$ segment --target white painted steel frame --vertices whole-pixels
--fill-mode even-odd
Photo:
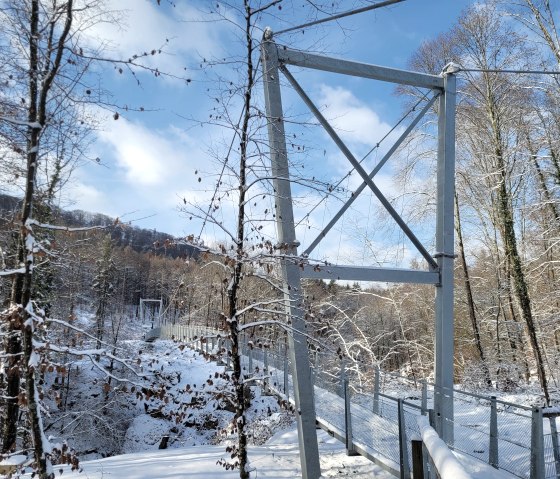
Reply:
[[[163,304],[162,299],[146,299],[140,298],[139,309],[140,317],[142,322],[144,322],[146,312],[144,304],[149,303],[158,303],[159,306],[157,312],[157,319],[152,315],[152,328],[155,318],[157,320],[158,326],[161,322],[161,317],[163,309]]]
[[[300,270],[297,264],[288,257],[298,257],[291,192],[279,78],[277,48],[273,42],[265,38],[262,45],[262,61],[264,88],[270,147],[271,166],[275,193],[275,212],[279,246],[283,255],[280,261],[284,287],[285,307],[292,324],[288,339],[293,381],[301,465],[303,479],[319,479],[321,475],[316,430],[316,418],[310,365],[309,361],[300,274]]]
[[[444,93],[439,99],[437,187],[436,256],[440,274],[440,283],[436,288],[436,301],[435,376],[436,394],[434,400],[434,408],[440,419],[438,433],[449,446],[453,444],[453,421],[454,331],[453,309],[454,297],[454,223],[455,217],[454,204],[455,182],[455,132],[456,80],[455,74],[444,72]]]
[[[372,79],[394,83],[432,89],[436,88],[440,89],[444,89],[444,79],[440,76],[433,75],[386,67],[370,64],[323,56],[300,51],[281,46],[278,50],[278,58],[281,63],[319,70],[359,77]]]
[[[375,195],[390,215],[428,263],[432,269],[437,268],[437,264],[429,253],[391,204],[377,187],[372,178],[364,169],[337,134],[333,128],[328,122],[297,82],[285,67],[281,67],[281,70],[313,114],[317,119],[321,125],[361,177],[363,181]]]
[[[434,284],[436,288],[436,353],[435,366],[436,386],[435,411],[439,418],[438,432],[448,444],[453,442],[453,361],[454,357],[453,284],[454,234],[455,118],[455,77],[451,71],[438,76],[384,67],[311,54],[277,46],[272,39],[272,31],[266,30],[262,46],[263,76],[272,168],[275,188],[277,228],[282,255],[281,264],[285,287],[286,306],[292,318],[295,333],[290,341],[296,407],[298,411],[298,425],[303,478],[320,478],[316,437],[311,418],[305,418],[306,413],[315,415],[302,309],[301,277],[313,278]],[[436,90],[430,103],[439,97],[437,191],[436,253],[433,260],[414,236],[407,234],[430,265],[430,271],[378,268],[369,268],[335,265],[308,265],[300,272],[295,232],[279,78],[280,68],[363,179],[358,195],[368,185],[386,207],[383,195],[377,194],[372,178],[428,109],[431,105],[423,110],[382,160],[381,165],[368,175],[338,137],[284,66],[291,65]],[[328,227],[332,227],[349,206],[347,203]],[[319,237],[305,252],[309,252],[320,242]],[[400,217],[392,215],[402,228]]]

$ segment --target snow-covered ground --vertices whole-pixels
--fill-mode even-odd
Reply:
[[[227,471],[216,462],[220,459],[226,457],[224,447],[204,445],[178,449],[162,450],[153,450],[141,453],[128,454],[81,463],[82,473],[72,472],[63,466],[61,477],[68,479],[108,479],[112,478],[141,479],[223,479],[239,477],[238,471]],[[277,432],[265,445],[250,447],[249,453],[251,465],[255,469],[251,477],[273,479],[301,477],[296,429]],[[322,473],[324,477],[378,478],[383,479],[394,477],[362,457],[347,457],[342,444],[322,431],[318,431]]]
[[[128,348],[143,358],[138,363],[141,372],[135,388],[114,386],[129,409],[123,422],[127,424],[120,436],[120,455],[104,458],[80,455],[82,473],[72,472],[66,466],[55,466],[55,471],[62,471],[64,477],[89,479],[119,477],[134,479],[213,478],[238,477],[238,471],[226,471],[218,462],[223,459],[227,460],[226,445],[236,440],[228,427],[234,415],[228,397],[231,387],[225,368],[205,359],[203,355],[171,341],[157,341],[149,345],[139,340],[128,340]],[[292,416],[281,408],[274,397],[262,394],[258,387],[254,387],[252,404],[248,412],[249,419],[250,461],[255,470],[252,477],[281,478],[301,477],[297,436]],[[363,457],[347,457],[343,444],[322,431],[318,431],[323,477],[394,477]],[[73,382],[77,387],[76,398],[81,403],[86,398],[97,394],[103,383],[85,364],[80,369],[81,378]],[[492,468],[483,462],[458,454],[460,461],[476,479],[507,478],[512,476]],[[389,425],[371,424],[365,420],[361,406],[352,405],[353,416],[363,418],[355,424],[356,433],[363,427],[372,437],[367,440],[367,444],[386,440]],[[332,425],[345,415],[343,410],[337,410],[337,396],[321,389],[316,398],[322,416],[328,415]],[[71,447],[79,444],[79,448],[101,450],[87,434],[75,434],[70,443]],[[168,437],[167,449],[159,450],[163,437]],[[61,436],[52,438],[56,442],[65,438],[61,434],[71,429],[60,428]],[[107,422],[115,418],[108,416]]]

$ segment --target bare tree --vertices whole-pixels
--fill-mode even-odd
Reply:
[[[134,75],[135,68],[151,69],[142,65],[142,58],[149,53],[131,56],[128,60],[102,58],[101,51],[84,38],[84,31],[99,21],[115,21],[114,13],[106,9],[103,1],[86,2],[79,0],[54,1],[32,0],[23,2],[8,0],[0,4],[0,17],[3,27],[0,37],[2,69],[0,79],[6,88],[0,97],[0,149],[8,162],[3,162],[2,173],[23,192],[20,215],[17,220],[17,244],[14,259],[2,272],[2,276],[12,278],[9,306],[0,314],[6,333],[4,339],[6,382],[6,397],[2,413],[2,453],[12,451],[16,448],[20,405],[25,405],[37,475],[46,478],[51,447],[42,430],[41,409],[36,384],[39,360],[47,351],[34,349],[34,339],[45,330],[46,317],[34,294],[38,292],[41,278],[37,273],[45,259],[51,255],[48,238],[40,232],[51,229],[48,211],[58,190],[71,172],[79,157],[87,157],[85,139],[94,125],[85,105],[95,103],[108,108],[117,108],[103,92],[93,95],[87,79],[94,61],[118,63]],[[53,278],[45,276],[43,283],[48,287]],[[24,393],[20,391],[23,377]]]

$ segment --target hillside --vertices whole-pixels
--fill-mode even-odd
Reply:
[[[119,220],[100,213],[90,212],[79,210],[64,210],[52,205],[48,213],[50,217],[48,222],[59,226],[78,227],[103,227],[111,236],[114,246],[122,248],[129,246],[134,252],[149,253],[175,258],[179,257],[183,258],[196,257],[199,252],[194,248],[185,244],[177,244],[172,235],[154,230],[142,228]],[[19,212],[21,199],[12,196],[0,194],[0,224],[8,226],[12,220]]]

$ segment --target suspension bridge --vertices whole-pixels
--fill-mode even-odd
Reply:
[[[372,379],[368,382],[355,380],[355,373],[344,366],[334,354],[312,352],[310,356],[316,424],[345,444],[348,454],[360,454],[399,478],[435,478],[436,468],[425,449],[422,455],[422,473],[414,469],[414,443],[422,436],[418,418],[425,415],[434,426],[436,419],[433,409],[435,398],[439,393],[436,386],[424,380],[416,380],[374,369],[364,374]],[[446,445],[454,452],[465,471],[474,470],[480,472],[475,477],[546,479],[560,477],[560,458],[559,437],[556,427],[556,414],[551,408],[531,407],[506,401],[495,397],[453,389],[455,415],[449,426],[453,429],[453,442]],[[242,363],[244,376],[253,378],[281,400],[294,406],[294,385],[288,348],[284,342],[259,348],[245,338],[241,344]],[[227,368],[231,367],[230,342],[225,331],[198,325],[182,325],[160,324],[146,332],[146,342],[161,339],[181,341]]]

